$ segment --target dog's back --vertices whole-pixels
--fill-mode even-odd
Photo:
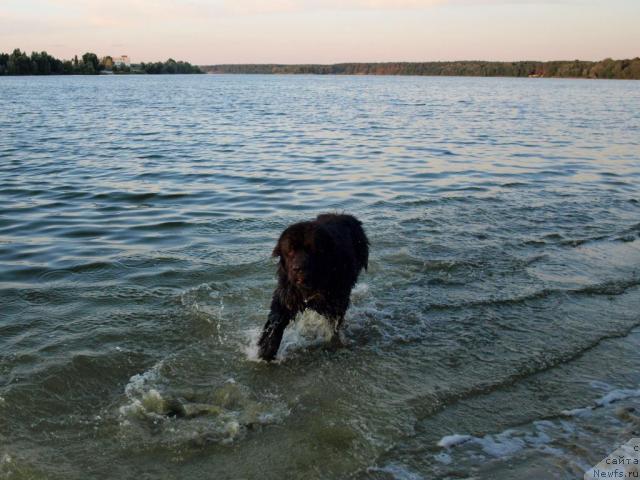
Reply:
[[[358,272],[362,269],[368,269],[369,245],[369,241],[362,227],[362,223],[357,219],[351,215],[345,214],[322,214],[317,217],[316,221],[324,227],[331,235],[337,243],[344,247],[352,249],[351,253],[357,262],[356,268]]]

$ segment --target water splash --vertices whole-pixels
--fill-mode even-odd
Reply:
[[[183,391],[173,389],[161,372],[166,361],[163,360],[144,373],[132,376],[125,389],[125,402],[118,410],[121,439],[124,443],[135,448],[153,448],[158,445],[173,449],[185,446],[200,447],[209,444],[230,444],[242,438],[250,431],[263,426],[278,423],[291,412],[274,394],[268,394],[258,397],[246,386],[239,383],[232,377],[219,384],[197,390]]]

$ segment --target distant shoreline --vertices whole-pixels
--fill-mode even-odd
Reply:
[[[100,59],[95,53],[87,52],[80,57],[76,56],[70,60],[62,60],[49,55],[46,51],[38,52],[33,52],[29,55],[19,49],[14,49],[12,53],[0,53],[0,76],[16,76],[35,75],[39,76],[60,75],[143,74],[201,74],[205,72],[185,61],[176,61],[171,58],[164,62],[157,62],[133,64],[129,62],[129,56],[123,56],[114,58],[108,55]]]
[[[488,77],[573,78],[598,79],[627,79],[640,80],[640,58],[618,60],[606,59],[598,62],[588,61],[551,61],[547,62],[529,61],[507,62],[473,61],[431,62],[404,62],[317,64],[235,64],[203,65],[199,67],[202,71],[212,74],[247,74],[322,75],[385,75],[408,76],[465,76]]]

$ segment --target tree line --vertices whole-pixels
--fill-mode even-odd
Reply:
[[[640,58],[621,60],[606,59],[598,62],[586,61],[553,61],[545,62],[529,61],[507,62],[473,61],[431,62],[350,63],[328,65],[306,64],[299,65],[265,64],[212,65],[200,67],[208,73],[229,74],[307,74],[330,75],[409,75],[432,76],[470,76],[493,77],[546,77],[612,79],[640,79]]]
[[[199,67],[191,65],[189,62],[177,61],[170,59],[165,62],[145,63],[144,62],[140,64],[140,68],[144,73],[151,74],[184,74],[205,73]]]
[[[76,56],[70,60],[61,60],[49,55],[46,51],[38,52],[33,52],[29,55],[16,48],[12,53],[0,53],[0,75],[95,75],[105,71],[110,71],[114,73],[170,74],[179,74],[204,73],[201,69],[186,62],[170,59],[165,62],[145,63],[129,66],[123,66],[114,65],[110,56],[99,59],[96,54],[88,52],[80,57]]]

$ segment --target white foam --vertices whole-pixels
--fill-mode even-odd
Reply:
[[[162,360],[145,372],[132,376],[125,387],[125,394],[128,400],[128,403],[120,407],[119,411],[126,423],[127,417],[131,415],[144,415],[145,413],[158,414],[160,413],[161,406],[164,402],[161,395],[156,388],[154,388],[160,374],[159,371],[162,366],[164,361]]]
[[[330,323],[326,318],[314,311],[309,309],[298,315],[286,329],[275,361],[280,362],[285,360],[297,351],[323,344],[331,340],[333,336],[333,329]],[[245,337],[248,342],[241,347],[249,361],[260,362],[257,343],[263,328],[256,327],[245,331]],[[352,309],[355,313],[361,311],[357,305],[367,298],[370,294],[370,288],[368,284],[363,282],[355,285],[351,293]],[[361,316],[356,313],[350,316],[343,327],[343,329],[350,324],[356,329],[362,326],[358,322]],[[208,293],[210,289],[206,284],[197,288]],[[222,315],[223,304],[217,314]]]
[[[443,448],[450,449],[464,444],[474,446],[478,448],[491,457],[498,458],[510,457],[523,449],[527,447],[535,448],[539,450],[547,450],[547,446],[552,442],[552,437],[546,431],[546,429],[556,428],[555,424],[549,421],[539,421],[534,423],[535,432],[529,432],[513,429],[509,429],[502,432],[478,437],[469,435],[456,434],[443,437],[437,444],[439,446]]]
[[[354,303],[358,303],[364,299],[369,295],[369,291],[370,289],[368,283],[357,283],[354,287],[351,293],[351,301]]]
[[[606,383],[598,381],[592,381],[590,384],[593,388],[606,391],[607,393],[595,401],[594,405],[585,407],[568,410],[564,410],[560,413],[565,416],[578,417],[589,417],[593,415],[594,408],[607,407],[616,402],[632,398],[636,398],[640,397],[640,389],[616,389]]]
[[[394,480],[423,480],[423,477],[416,473],[409,471],[406,467],[396,464],[391,464],[381,468],[372,468],[369,470],[384,472],[390,474]]]
[[[527,443],[534,445],[545,445],[551,443],[552,439],[550,435],[546,432],[545,427],[553,428],[554,424],[549,421],[535,421],[534,425],[536,429],[536,433],[527,435],[524,437]]]
[[[258,362],[262,361],[258,355],[258,347],[257,343],[260,337],[261,329],[257,328],[246,330],[246,336],[248,340],[248,344],[244,345],[242,348],[246,356],[249,361]]]
[[[450,448],[463,443],[473,440],[475,437],[468,435],[453,434],[455,435],[444,436],[437,444],[439,446],[445,448]]]
[[[560,424],[564,432],[565,432],[572,435],[576,432],[576,426],[574,423],[564,420],[560,420]]]
[[[311,310],[306,310],[303,314],[299,315],[287,328],[284,333],[280,347],[275,361],[283,361],[299,350],[323,344],[331,340],[333,334],[333,330],[329,322],[326,318]],[[246,332],[249,342],[243,349],[249,361],[261,361],[258,355],[258,348],[257,343],[262,329],[251,329]]]
[[[120,424],[124,440],[135,444],[142,442],[161,445],[181,445],[189,443],[204,444],[212,442],[223,444],[232,443],[243,437],[250,426],[274,424],[290,414],[290,410],[276,397],[270,397],[262,401],[254,399],[249,390],[231,377],[226,379],[214,392],[214,396],[204,403],[186,402],[171,396],[171,391],[162,388],[160,368],[164,362],[160,362],[146,372],[132,376],[125,389],[126,403],[119,408]],[[180,404],[186,413],[187,419],[176,419],[169,415],[175,404]],[[155,434],[149,437],[149,425],[153,425]]]
[[[601,381],[595,380],[594,380],[590,382],[590,386],[595,389],[607,391],[609,391],[613,389],[613,387],[607,383]]]
[[[478,444],[484,452],[493,457],[503,457],[512,455],[524,448],[526,444],[524,440],[515,436],[517,432],[513,430],[507,430],[494,436],[490,435],[474,439],[474,442]]]
[[[282,341],[278,356],[281,360],[285,358],[290,354],[297,350],[319,345],[327,342],[333,337],[333,330],[326,318],[311,310],[307,310],[301,315],[299,315],[295,322],[286,329]]]
[[[150,383],[153,383],[157,381],[159,376],[159,371],[165,360],[161,360],[150,368],[149,370],[140,374],[133,375],[125,387],[125,394],[130,398],[147,390]]]
[[[448,453],[442,452],[434,456],[434,459],[439,462],[443,464],[448,465],[452,463],[452,458]]]
[[[596,405],[601,407],[610,405],[615,402],[631,398],[635,398],[640,397],[640,389],[635,390],[633,389],[616,389],[611,391],[598,400],[596,401]]]
[[[584,417],[588,417],[592,415],[593,411],[592,407],[586,407],[582,408],[578,408],[569,410],[563,410],[561,413],[562,415],[567,416]]]

